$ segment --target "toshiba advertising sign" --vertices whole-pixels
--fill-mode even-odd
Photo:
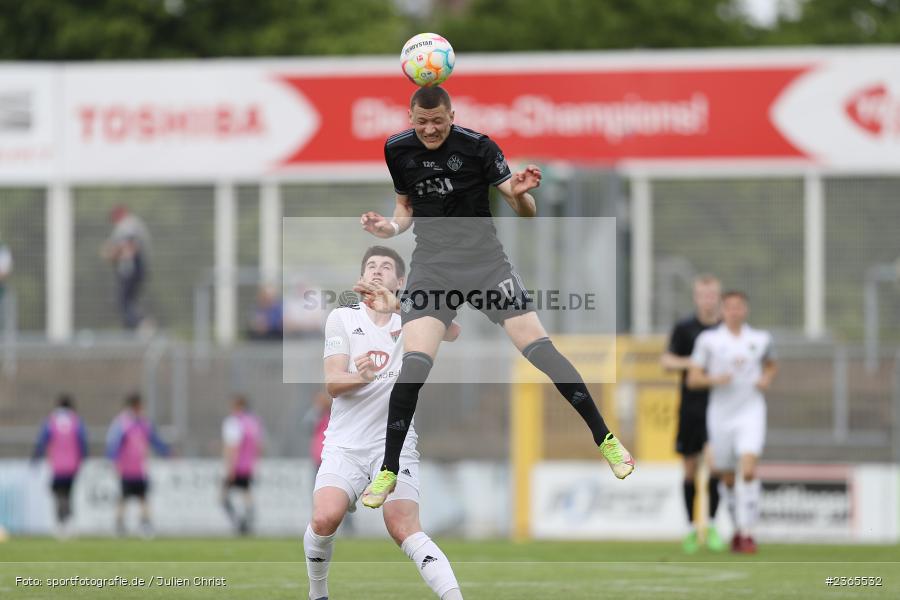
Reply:
[[[613,165],[623,161],[725,163],[766,161],[857,170],[900,171],[900,50],[844,49],[834,50],[716,51],[459,56],[454,76],[444,85],[453,96],[457,123],[492,135],[511,159],[549,159]],[[41,162],[41,167],[73,181],[287,177],[387,177],[381,158],[384,138],[407,127],[407,104],[414,87],[404,78],[393,56],[348,59],[205,61],[76,64],[53,67],[59,84],[9,82],[5,103],[15,135],[23,136],[27,104],[43,129],[30,129],[30,145],[0,146],[0,159]],[[7,179],[17,165],[0,162],[0,178]],[[1,67],[0,84],[10,68]]]
[[[277,169],[282,158],[308,144],[310,137],[321,128],[319,112],[269,70],[249,63],[145,63],[90,67],[68,67],[64,75],[65,97],[63,112],[66,175],[72,179],[214,177],[257,177]]]

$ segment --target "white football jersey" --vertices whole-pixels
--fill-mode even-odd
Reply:
[[[399,314],[393,314],[387,325],[379,327],[371,320],[365,306],[339,307],[330,313],[326,322],[324,358],[340,354],[349,356],[348,372],[357,373],[354,358],[366,353],[370,355],[377,370],[375,380],[357,389],[334,398],[329,423],[325,433],[325,446],[358,449],[384,449],[390,393],[401,369],[403,349],[401,334],[401,320]],[[414,448],[417,441],[417,434],[411,424],[404,446]]]
[[[710,392],[710,410],[736,412],[749,403],[765,401],[763,395],[756,387],[756,382],[761,378],[764,361],[774,360],[771,335],[767,331],[757,330],[745,324],[737,336],[731,333],[724,323],[715,328],[703,331],[697,338],[691,358],[691,362],[704,368],[709,377],[730,373],[732,381],[726,386],[714,386]]]

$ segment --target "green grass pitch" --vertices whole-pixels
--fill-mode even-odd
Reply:
[[[442,538],[438,543],[450,557],[466,600],[564,600],[688,598],[692,599],[781,598],[900,598],[900,546],[764,545],[755,557],[701,552],[688,558],[675,543],[607,542],[535,542],[519,544],[505,541],[460,541]],[[148,541],[125,539],[84,539],[61,542],[45,539],[14,539],[0,545],[0,598],[9,599],[214,599],[306,599],[307,584],[300,541],[273,539],[221,539],[159,539]],[[330,600],[395,600],[434,598],[404,554],[389,541],[338,539],[329,580]],[[65,579],[74,577],[128,580],[129,586],[68,585],[50,588],[50,578]],[[827,586],[827,577],[878,577],[882,586]],[[24,585],[28,577],[41,581],[42,585]],[[132,585],[136,577],[144,580],[144,586]],[[174,585],[185,579],[188,585]]]

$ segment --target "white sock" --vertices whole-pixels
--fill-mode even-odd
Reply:
[[[400,547],[416,565],[426,584],[443,600],[462,600],[462,596],[459,590],[459,586],[447,557],[440,549],[425,533],[420,531],[407,537]]]
[[[741,535],[750,536],[758,518],[761,492],[761,482],[758,478],[750,481],[743,481],[738,498],[738,506],[739,526]]]
[[[734,487],[729,488],[724,481],[720,481],[719,484],[720,504],[725,504],[726,506],[736,533],[739,528],[735,492]]]
[[[313,600],[328,596],[327,579],[329,567],[333,552],[333,545],[335,534],[328,536],[320,536],[313,532],[312,528],[308,524],[303,541],[310,587],[309,597]]]

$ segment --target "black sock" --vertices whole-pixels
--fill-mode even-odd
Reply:
[[[387,469],[395,474],[399,474],[399,463],[401,451],[416,408],[419,391],[423,385],[433,365],[433,361],[427,354],[420,352],[408,352],[404,354],[400,373],[391,391],[388,415],[384,461],[382,470]]]
[[[683,485],[684,500],[689,523],[693,524],[694,520],[694,504],[696,492],[696,483],[692,480],[684,480]]]
[[[522,353],[529,362],[549,376],[559,391],[570,403],[576,410],[591,430],[595,443],[599,446],[610,432],[598,410],[580,375],[568,359],[563,356],[555,347],[549,338],[540,338],[526,347]]]
[[[709,512],[710,520],[712,521],[716,514],[719,503],[720,496],[719,495],[719,479],[715,477],[710,477],[708,481]]]

